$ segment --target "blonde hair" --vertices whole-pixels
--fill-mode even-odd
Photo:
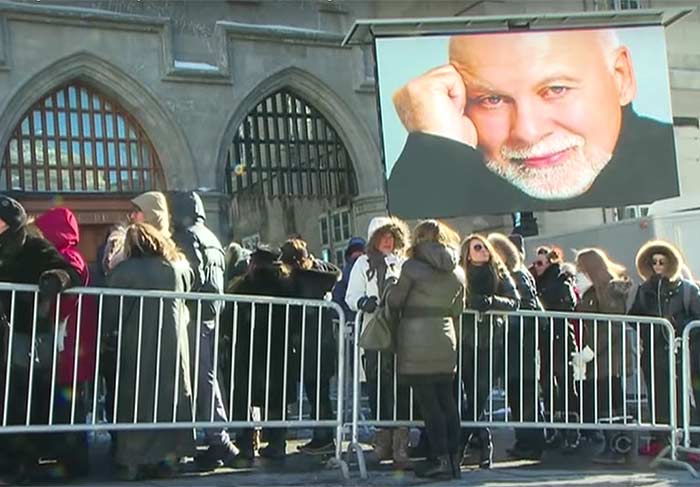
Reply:
[[[459,245],[459,237],[458,233],[445,224],[437,220],[423,220],[414,228],[411,239],[412,245],[407,251],[408,257],[414,257],[415,250],[416,246],[422,242],[437,242],[447,247],[451,247],[457,249]]]
[[[124,245],[124,253],[127,259],[133,257],[160,257],[171,263],[186,259],[171,239],[165,236],[157,229],[153,225],[146,223],[137,223],[127,226]]]

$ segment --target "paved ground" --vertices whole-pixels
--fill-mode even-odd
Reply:
[[[551,451],[546,453],[542,462],[514,462],[506,460],[503,448],[497,449],[495,468],[486,471],[464,467],[461,481],[435,482],[418,479],[410,472],[393,472],[390,465],[370,465],[369,480],[360,480],[357,466],[350,463],[351,480],[344,480],[339,469],[329,468],[321,458],[292,453],[283,461],[274,462],[257,459],[252,469],[221,469],[208,474],[194,473],[184,474],[176,479],[129,482],[110,481],[111,470],[104,444],[92,451],[92,473],[90,477],[69,484],[47,481],[34,485],[71,486],[129,486],[136,487],[195,486],[199,487],[250,486],[295,486],[322,487],[337,486],[406,487],[428,485],[438,487],[463,485],[504,487],[531,486],[699,486],[700,479],[695,479],[686,471],[665,468],[652,470],[644,459],[636,459],[633,464],[623,467],[600,467],[591,462],[590,458],[600,449],[600,445],[592,442],[586,442],[574,455],[565,455]],[[499,433],[495,443],[502,447],[510,445],[509,434]],[[300,441],[292,441],[288,451],[293,452]]]

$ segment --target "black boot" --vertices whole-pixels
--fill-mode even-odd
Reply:
[[[461,465],[464,455],[462,451],[457,452],[450,455],[451,460],[452,476],[453,479],[461,479]]]
[[[479,446],[479,468],[486,469],[490,469],[492,465],[493,455],[493,448],[492,437],[490,429],[484,428],[479,431],[477,443]]]
[[[255,456],[254,443],[254,429],[244,429],[237,432],[235,444],[239,450],[239,453],[237,459],[239,464],[245,465],[252,464]]]
[[[266,431],[266,435],[268,442],[267,446],[259,450],[259,454],[261,457],[273,460],[280,460],[285,458],[286,454],[286,437],[287,429],[271,429]]]
[[[442,455],[437,457],[436,461],[426,468],[416,471],[416,476],[427,478],[443,478],[447,479],[453,477],[452,461],[449,455]]]

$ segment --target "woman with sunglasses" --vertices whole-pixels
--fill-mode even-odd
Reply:
[[[487,399],[498,377],[499,366],[502,362],[502,354],[494,351],[502,347],[502,326],[504,318],[492,315],[478,316],[468,313],[463,315],[462,328],[462,340],[463,418],[467,421],[479,421],[486,407],[485,418],[489,418]],[[513,311],[518,309],[520,298],[510,275],[492,246],[485,237],[473,233],[462,242],[460,260],[465,272],[466,308],[482,313],[488,311]],[[478,464],[482,468],[491,468],[493,448],[490,430],[486,428],[472,428],[464,432],[467,438],[466,445],[468,449],[478,448],[479,452]]]
[[[602,422],[622,415],[624,398],[622,385],[627,376],[632,374],[634,367],[632,341],[625,323],[619,321],[589,320],[582,321],[582,348],[587,346],[597,354],[588,364],[586,372],[586,379],[583,383],[583,414],[586,422]],[[575,259],[577,268],[591,284],[584,292],[576,308],[577,312],[602,314],[623,315],[626,310],[626,305],[632,284],[625,271],[624,267],[611,260],[601,249],[589,248],[578,252]],[[594,462],[604,464],[625,464],[632,445],[632,437],[623,431],[605,430],[605,446],[602,452],[593,458]]]
[[[664,241],[656,240],[648,242],[640,248],[636,258],[637,270],[644,282],[639,286],[629,314],[635,315],[659,317],[667,319],[675,329],[676,337],[680,337],[685,326],[691,321],[700,319],[700,291],[695,283],[681,277],[684,262],[681,252],[671,244]],[[669,424],[669,409],[668,372],[670,365],[668,361],[669,338],[661,326],[654,325],[653,344],[650,326],[641,326],[640,331],[642,346],[641,364],[647,386],[647,397],[652,398],[652,380],[654,384],[654,399],[655,419],[658,424]],[[655,456],[664,446],[663,434],[655,434],[651,443],[640,450],[641,454]],[[700,365],[697,359],[697,335],[695,341],[691,340],[691,357],[695,358],[691,363],[691,373],[694,378],[700,377]],[[680,359],[677,368],[677,388],[680,405],[682,396]],[[700,391],[694,381],[693,392],[696,405],[700,404]],[[698,425],[696,408],[690,424]]]
[[[570,320],[561,319],[539,320],[540,326],[538,338],[542,363],[540,377],[547,420],[551,418],[565,420],[567,415],[572,422],[578,404],[577,395],[574,386],[573,369],[568,365],[577,348],[573,325]],[[577,298],[574,288],[574,275],[565,269],[562,252],[558,249],[544,246],[538,248],[533,266],[540,301],[547,311],[571,312],[575,309]],[[578,448],[579,436],[578,431],[571,430],[564,433],[564,451],[570,451]],[[556,435],[548,441],[559,441],[560,436]]]

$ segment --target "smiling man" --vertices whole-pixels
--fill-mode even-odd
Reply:
[[[672,126],[638,116],[631,107],[638,90],[630,51],[620,44],[614,31],[599,29],[453,36],[449,43],[449,64],[434,69],[407,83],[392,96],[398,116],[409,133],[407,143],[388,180],[390,210],[406,218],[505,213],[520,210],[540,210],[644,203],[679,194]],[[416,191],[427,192],[431,198],[415,199]]]

